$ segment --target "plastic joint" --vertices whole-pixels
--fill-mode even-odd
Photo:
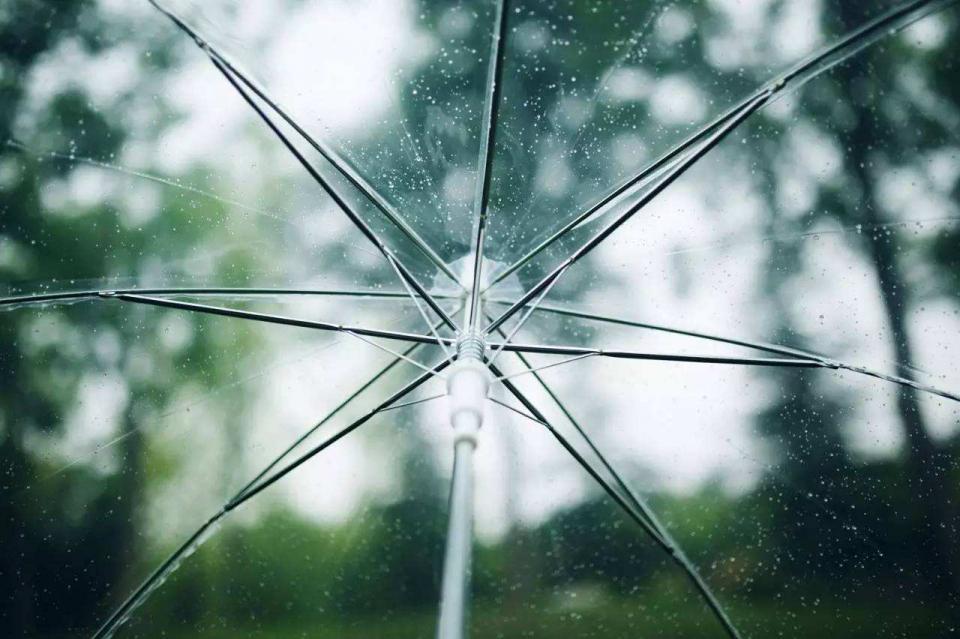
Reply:
[[[457,345],[457,355],[459,360],[468,359],[482,360],[486,346],[484,340],[480,335],[471,332],[463,334],[458,338]]]

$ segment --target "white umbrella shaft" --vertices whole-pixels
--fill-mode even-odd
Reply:
[[[466,635],[466,620],[470,581],[473,534],[473,455],[482,421],[490,380],[486,367],[481,361],[484,348],[482,340],[474,338],[461,341],[458,345],[458,359],[452,368],[447,380],[447,389],[450,406],[450,421],[455,433],[454,442],[454,464],[452,476],[448,531],[441,589],[440,611],[437,632],[437,639],[460,639]]]
[[[473,536],[473,463],[474,443],[467,439],[459,439],[455,445],[454,471],[452,479],[449,524],[444,564],[437,639],[461,639],[466,634],[467,599],[469,595]]]

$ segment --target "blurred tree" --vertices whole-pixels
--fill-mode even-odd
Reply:
[[[856,62],[839,66],[831,90],[809,94],[811,99],[805,103],[808,117],[835,138],[844,155],[842,179],[821,189],[814,208],[836,217],[846,226],[860,224],[869,231],[857,236],[876,269],[877,285],[896,362],[910,367],[917,364],[909,320],[916,302],[905,274],[905,258],[913,241],[909,234],[889,224],[904,212],[892,209],[880,196],[885,177],[892,169],[913,166],[920,170],[933,152],[948,150],[957,153],[952,132],[943,124],[955,115],[957,89],[952,79],[957,70],[956,17],[947,13],[936,19],[948,33],[929,51],[907,45],[903,37],[859,53]],[[902,386],[898,391],[897,408],[905,439],[905,472],[909,474],[915,505],[916,519],[914,548],[932,595],[952,600],[960,594],[959,567],[955,541],[958,532],[955,508],[956,488],[944,480],[954,462],[945,445],[936,441],[923,413],[918,392]],[[932,113],[917,108],[918,96],[898,81],[907,75],[915,77],[939,94]],[[846,25],[857,18],[855,9],[845,3],[839,17]],[[948,266],[958,251],[941,251],[938,257]],[[949,278],[950,269],[937,269]],[[829,23],[824,29],[836,31]]]
[[[101,306],[10,313],[0,325],[0,366],[9,384],[0,385],[0,461],[3,465],[0,546],[9,550],[0,560],[0,620],[13,635],[85,628],[132,585],[128,573],[143,545],[140,501],[178,469],[148,470],[149,443],[138,428],[145,414],[157,414],[178,387],[193,380],[216,385],[232,352],[250,351],[256,344],[242,340],[227,349],[202,319],[189,346],[169,358],[173,373],[129,381],[112,464],[80,464],[37,486],[31,479],[56,469],[37,440],[56,439],[86,377],[122,373],[136,343],[148,349],[158,339],[156,314]],[[659,83],[678,93],[691,86],[697,89],[688,102],[723,103],[767,76],[765,59],[734,68],[716,62],[714,35],[724,32],[727,16],[713,3],[518,2],[511,15],[503,125],[498,141],[490,248],[491,259],[507,262],[676,141],[710,109],[681,122],[657,112],[648,96]],[[949,509],[957,487],[945,481],[948,448],[931,437],[915,391],[901,390],[897,410],[907,441],[909,481],[898,481],[898,463],[857,463],[842,436],[851,398],[824,395],[814,374],[788,373],[774,377],[779,393],[757,419],[759,431],[777,447],[781,484],[770,477],[739,503],[710,488],[674,507],[698,556],[749,556],[750,523],[717,514],[736,505],[773,519],[783,565],[771,578],[815,577],[840,590],[855,577],[864,552],[846,536],[810,534],[830,517],[809,496],[822,492],[858,510],[843,513],[843,524],[864,528],[896,521],[881,550],[900,558],[915,526],[920,531],[923,570],[934,593],[955,595],[956,559],[951,557],[956,519]],[[223,562],[200,563],[180,576],[164,607],[180,620],[272,624],[319,615],[316,602],[326,597],[338,602],[337,614],[351,619],[432,605],[441,553],[444,487],[419,442],[403,452],[403,499],[376,506],[333,531],[286,512],[272,513],[210,548]],[[466,252],[472,189],[458,188],[473,173],[489,37],[489,6],[436,0],[419,4],[421,22],[437,40],[439,63],[416,68],[401,95],[402,130],[385,126],[360,138],[351,152],[415,221],[444,239],[440,252],[455,258]],[[153,219],[132,232],[112,202],[72,206],[70,216],[42,216],[44,193],[78,168],[70,159],[36,161],[8,144],[0,152],[0,275],[10,284],[23,276],[22,262],[35,264],[30,277],[52,281],[84,273],[146,272],[149,260],[178,257],[173,247],[208,248],[224,237],[211,230],[220,218],[219,204],[200,209],[163,196],[164,225]],[[807,120],[825,125],[847,152],[843,180],[821,188],[815,208],[844,223],[877,228],[889,218],[879,194],[885,165],[920,162],[930,150],[955,149],[943,119],[913,112],[904,121],[890,104],[910,101],[887,68],[925,76],[950,104],[957,104],[952,21],[947,36],[932,55],[892,46],[867,51],[874,74],[864,77],[860,63],[836,70],[834,87],[815,96],[785,128]],[[131,105],[120,95],[107,110],[94,108],[82,89],[67,87],[39,100],[31,95],[33,73],[66,42],[92,54],[135,41],[137,24],[113,24],[88,3],[21,1],[0,9],[0,140],[14,140],[26,112],[48,148],[106,161],[114,158],[131,134],[120,116]],[[656,552],[633,526],[618,521],[610,504],[589,500],[479,552],[477,593],[500,602],[504,591],[522,584],[525,596],[541,596],[560,586],[596,579],[621,597],[657,571]],[[863,247],[872,259],[897,361],[912,364],[910,307],[917,303],[906,283],[902,251],[910,239],[895,232],[867,234]],[[791,273],[812,267],[796,254],[780,255],[760,294],[773,308],[778,339],[798,339],[782,303]],[[935,294],[955,299],[960,240],[955,229],[922,248],[940,264]],[[761,115],[748,144],[714,151],[752,159],[764,172],[787,152]],[[29,337],[41,313],[80,335],[81,348],[31,347]],[[142,65],[143,87],[159,80],[187,43],[171,29],[176,42]],[[338,250],[302,268],[342,269],[358,282],[384,284],[383,271],[362,273]],[[582,297],[602,269],[573,269],[557,291],[570,298]],[[227,281],[240,284],[260,265],[249,249],[235,254]],[[570,248],[565,244],[520,273],[525,284],[535,281]],[[783,176],[770,171],[758,185],[777,228],[775,196]],[[109,335],[123,346],[114,360],[99,358],[89,335]],[[322,550],[329,573],[317,577],[302,559],[310,548]],[[746,589],[748,578],[710,566],[709,577]],[[203,581],[229,584],[219,598],[201,598]],[[772,25],[785,3],[774,2],[760,12],[762,26]],[[228,431],[231,458],[244,450],[240,432]],[[840,22],[856,24],[861,10],[850,3]],[[916,520],[899,521],[896,513],[916,504]],[[887,579],[897,579],[900,562],[891,561]],[[412,140],[406,125],[425,137]]]
[[[4,479],[0,501],[0,541],[6,550],[0,558],[0,623],[9,637],[89,629],[138,580],[145,549],[144,504],[146,492],[156,489],[160,479],[145,461],[149,452],[143,429],[146,422],[157,419],[178,388],[192,378],[214,385],[223,369],[210,363],[212,354],[224,355],[223,343],[198,320],[180,350],[165,347],[168,314],[96,301],[71,307],[8,310],[0,322],[0,365],[5,383],[0,385],[0,462]],[[125,115],[148,101],[157,118],[166,108],[153,89],[174,61],[162,46],[155,52],[135,14],[121,16],[88,2],[39,3],[29,0],[7,3],[0,12],[0,141],[0,166],[3,170],[0,228],[0,275],[12,291],[23,279],[45,283],[70,282],[95,274],[139,274],[181,237],[176,225],[194,230],[188,242],[202,243],[204,211],[188,206],[174,189],[163,190],[155,205],[165,212],[131,229],[128,213],[105,190],[89,200],[71,200],[62,211],[51,212],[47,198],[52,190],[78,176],[85,165],[72,157],[108,162],[117,155],[128,136]],[[106,56],[133,46],[139,81],[104,100],[94,100],[74,77],[44,84],[36,80],[40,70],[51,66],[68,69],[73,56]],[[90,457],[66,467],[59,449],[77,435],[66,428],[75,415],[83,420],[84,402],[104,401],[113,391],[119,410],[111,431],[116,440]],[[27,152],[17,139],[26,132],[40,147]],[[91,398],[82,393],[102,383],[107,390]],[[170,352],[170,362],[159,362],[153,355]],[[37,157],[31,151],[50,151],[61,155]],[[147,132],[137,131],[140,141],[149,139]]]

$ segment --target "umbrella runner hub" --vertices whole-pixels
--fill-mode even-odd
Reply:
[[[450,422],[455,431],[455,446],[462,440],[467,440],[475,447],[477,434],[483,421],[484,411],[491,380],[486,366],[481,359],[485,346],[481,338],[472,337],[458,342],[458,359],[452,366],[447,379],[447,391],[450,409]]]
[[[484,338],[480,333],[474,332],[469,332],[459,335],[456,343],[458,360],[467,360],[482,361],[486,348],[486,343]]]

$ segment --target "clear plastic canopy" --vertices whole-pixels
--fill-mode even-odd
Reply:
[[[14,0],[0,10],[0,510],[0,624],[10,636],[50,637],[456,637],[437,618],[458,578],[467,596],[460,627],[472,637],[751,637],[831,634],[844,637],[946,637],[960,624],[960,209],[960,94],[957,8],[949,0],[807,1],[416,0],[152,1]],[[468,477],[446,395],[475,343],[490,383]],[[451,573],[459,512],[467,513],[467,563]]]

